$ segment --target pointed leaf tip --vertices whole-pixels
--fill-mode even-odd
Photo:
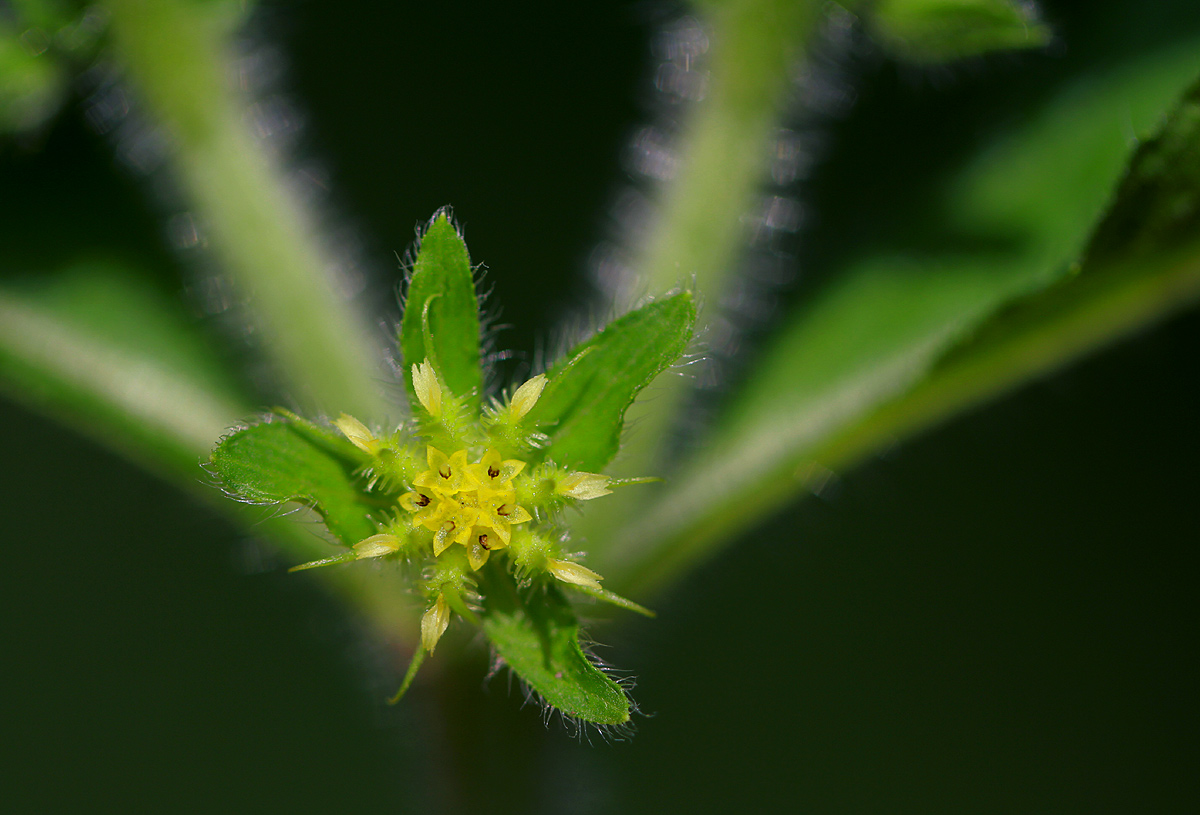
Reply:
[[[549,382],[536,405],[531,409],[526,421],[537,424],[551,439],[547,455],[559,464],[586,471],[600,472],[618,452],[625,413],[639,393],[683,354],[691,341],[697,312],[692,292],[682,291],[649,303],[613,321],[576,348],[547,374]]]
[[[406,293],[400,332],[400,349],[407,368],[405,378],[415,407],[419,406],[410,367],[432,359],[449,390],[459,396],[471,395],[477,404],[482,387],[480,324],[477,296],[466,244],[450,219],[448,208],[442,208],[434,217],[420,239]]]
[[[555,586],[536,587],[531,591],[519,592],[507,574],[495,573],[486,578],[489,584],[484,588],[490,602],[483,623],[484,631],[498,654],[512,670],[550,705],[571,717],[598,725],[622,725],[630,720],[631,704],[625,691],[585,655],[579,642],[580,630],[572,608]]]

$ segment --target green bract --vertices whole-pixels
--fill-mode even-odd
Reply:
[[[631,704],[624,690],[586,656],[579,643],[579,624],[562,590],[569,589],[645,614],[647,610],[601,587],[601,576],[584,565],[572,545],[562,510],[609,494],[618,483],[599,472],[617,453],[625,412],[639,392],[682,354],[691,339],[696,310],[689,291],[667,295],[615,320],[548,370],[511,389],[503,399],[484,400],[478,303],[467,248],[445,212],[440,212],[423,235],[408,286],[399,337],[412,418],[382,432],[342,413],[332,430],[281,410],[264,422],[231,432],[215,449],[208,466],[232,497],[253,502],[299,501],[315,509],[343,551],[294,568],[304,569],[366,559],[393,560],[408,565],[414,587],[424,601],[420,642],[397,699],[404,693],[425,656],[432,652],[455,614],[482,629],[500,658],[552,706],[568,716],[601,726],[628,722]]]

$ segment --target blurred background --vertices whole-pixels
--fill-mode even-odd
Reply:
[[[0,785],[8,811],[78,811],[102,802],[137,811],[419,811],[624,812],[766,810],[817,812],[1180,812],[1200,806],[1197,577],[1200,315],[1193,311],[893,449],[761,527],[651,604],[660,615],[591,628],[605,660],[637,673],[638,734],[628,743],[572,739],[556,721],[547,725],[502,674],[485,682],[487,649],[476,643],[459,669],[432,673],[395,709],[383,703],[398,681],[393,662],[313,580],[294,574],[203,502],[13,401],[1,401],[4,562],[0,569],[2,734]],[[293,167],[326,191],[318,204],[383,320],[395,316],[396,257],[437,207],[451,203],[502,310],[497,344],[528,360],[553,341],[564,315],[603,314],[609,306],[589,278],[598,244],[622,236],[612,208],[633,184],[627,153],[638,129],[674,115],[653,93],[654,35],[687,10],[671,3],[446,7],[262,2],[251,18],[244,51],[261,61]],[[817,159],[808,178],[788,190],[810,215],[787,249],[798,272],[779,308],[802,298],[855,248],[878,240],[900,245],[922,213],[895,205],[932,188],[955,158],[1016,123],[1054,90],[1088,69],[1158,51],[1200,31],[1195,2],[1043,2],[1058,39],[1049,50],[926,70],[894,64],[857,37],[834,55],[851,103],[816,118]],[[114,138],[95,133],[93,88],[78,86],[72,106],[36,137],[0,145],[0,274],[34,286],[36,275],[84,258],[129,262],[153,274],[162,293],[192,309],[205,263],[173,238],[156,175],[139,171]]]

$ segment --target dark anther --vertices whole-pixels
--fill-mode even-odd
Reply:
[[[506,517],[511,513],[511,509],[506,504],[500,506],[496,511],[498,515]]]
[[[425,507],[429,505],[431,501],[430,496],[423,494],[418,494],[418,498],[416,502],[418,506]]]
[[[490,466],[488,470],[489,477],[493,479],[497,478],[500,473],[499,469],[494,466]]]
[[[439,474],[445,479],[449,479],[451,476],[451,470],[447,467],[444,471],[439,468]]]
[[[480,534],[478,538],[479,544],[486,550],[490,550],[490,547],[488,545],[488,534]]]

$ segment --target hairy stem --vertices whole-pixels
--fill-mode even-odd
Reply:
[[[337,290],[328,253],[318,240],[312,219],[288,193],[281,172],[245,127],[243,112],[226,76],[226,36],[234,23],[225,16],[231,4],[206,4],[164,0],[107,0],[117,52],[131,82],[141,94],[153,121],[165,129],[177,178],[190,205],[208,228],[219,261],[233,280],[250,297],[257,328],[268,351],[293,390],[291,394],[306,410],[329,412],[345,410],[369,420],[386,418],[387,410],[378,389],[378,355],[371,348],[364,320]]]

